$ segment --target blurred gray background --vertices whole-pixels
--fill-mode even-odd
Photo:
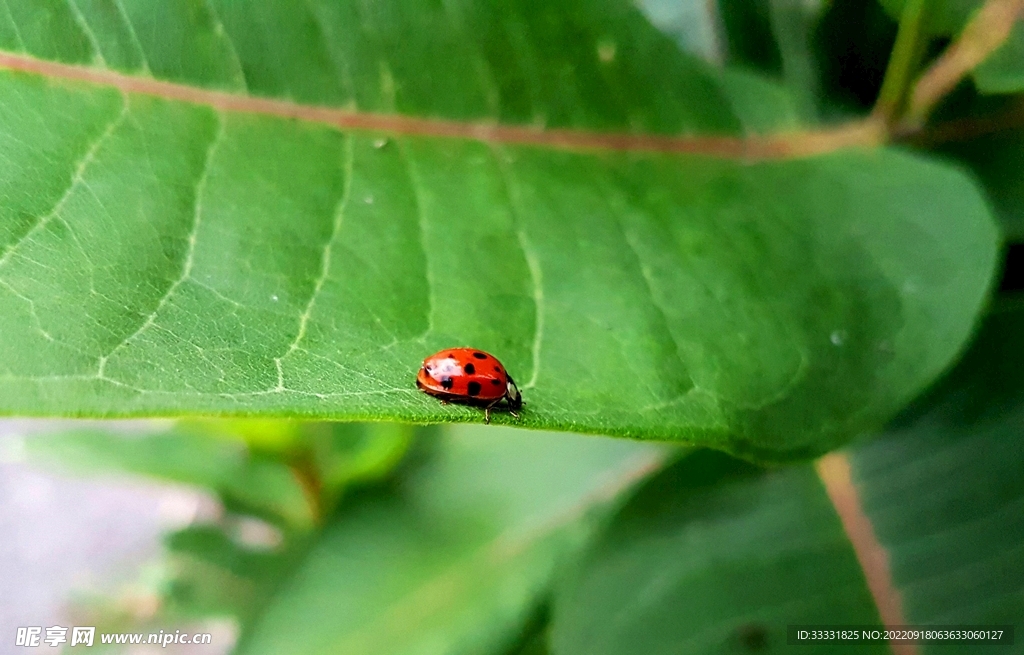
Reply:
[[[34,626],[46,627],[75,625],[75,608],[98,596],[114,600],[127,611],[143,618],[157,608],[155,591],[163,574],[161,534],[217,514],[219,507],[214,499],[187,487],[126,476],[86,476],[27,460],[25,445],[30,439],[46,439],[46,433],[98,422],[37,420],[0,420],[0,654],[60,652],[60,647],[21,648],[15,646],[17,627]],[[234,628],[230,621],[215,621],[192,628],[214,634],[211,646],[136,646],[124,651],[133,654],[154,653],[204,655],[229,652],[234,640]],[[102,423],[119,431],[147,433],[162,423],[135,421]]]

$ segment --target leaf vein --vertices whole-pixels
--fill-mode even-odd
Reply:
[[[0,0],[9,19],[20,47],[21,52],[27,52],[27,47],[21,34],[20,30],[14,17],[10,10],[8,0]]]
[[[97,376],[102,379],[108,379],[105,375],[105,368],[108,361],[121,349],[137,338],[153,325],[158,315],[181,285],[190,277],[193,265],[198,232],[202,217],[202,198],[215,154],[226,134],[226,122],[220,113],[214,112],[218,122],[217,128],[208,145],[204,164],[196,185],[192,224],[187,239],[187,246],[180,274],[169,286],[145,321],[134,331],[123,339],[109,352],[99,358]]]
[[[236,70],[236,83],[240,84],[243,92],[248,94],[248,84],[244,69],[237,49],[233,40],[227,32],[223,22],[213,5],[209,0],[202,0],[210,15],[215,24],[215,34],[224,40],[228,47],[231,58]]]
[[[107,124],[102,132],[91,144],[83,156],[76,165],[67,188],[48,213],[40,217],[31,228],[0,255],[0,268],[6,265],[15,252],[35,234],[42,230],[58,215],[65,204],[79,185],[83,184],[85,171],[93,162],[101,146],[118,128],[125,119],[129,112],[129,105],[127,96],[123,96],[123,104],[120,112]]]
[[[333,244],[340,233],[351,191],[354,161],[354,137],[350,134],[346,136],[344,171],[345,178],[341,196],[334,209],[331,232],[322,249],[319,273],[310,296],[299,318],[299,323],[296,335],[287,348],[285,353],[274,360],[277,374],[277,390],[284,390],[283,360],[295,352],[306,335],[309,321],[317,300],[330,274]]]
[[[88,22],[78,6],[76,0],[66,0],[67,6],[72,13],[77,24],[89,42],[94,54],[94,63],[104,68],[107,67],[99,42],[94,32],[89,25]]]
[[[314,25],[317,29],[319,40],[319,45],[327,56],[345,91],[349,96],[349,101],[353,110],[357,109],[355,87],[347,61],[338,62],[336,55],[336,50],[329,45],[328,32],[313,0],[303,0],[303,5],[310,14]]]
[[[433,320],[435,305],[435,284],[430,263],[429,249],[427,245],[427,236],[428,230],[426,213],[422,195],[421,183],[415,170],[415,166],[405,146],[399,141],[399,151],[406,168],[414,198],[419,227],[419,243],[423,255],[425,279],[428,291],[428,303],[426,317],[426,330],[413,341],[424,341],[434,330]]]
[[[535,387],[540,372],[540,359],[544,330],[545,302],[543,283],[543,274],[540,261],[522,225],[523,211],[521,197],[511,169],[511,161],[504,149],[493,143],[491,149],[503,180],[511,214],[516,227],[516,235],[530,274],[535,311],[534,334],[531,343],[532,371],[530,377],[522,388],[531,389]]]
[[[147,56],[133,24],[128,14],[123,5],[122,0],[112,0],[114,5],[127,28],[132,41],[138,52],[141,59],[143,72],[151,75],[151,71]]]
[[[700,387],[689,372],[681,346],[671,328],[671,322],[667,311],[657,298],[650,269],[647,265],[629,230],[625,228],[620,218],[616,215],[615,224],[619,229],[630,251],[634,256],[636,265],[647,292],[646,297],[661,319],[665,333],[673,344],[680,369],[686,371],[692,386],[683,393],[670,400],[674,401],[686,397]]]
[[[490,63],[484,55],[478,41],[470,36],[465,27],[464,22],[457,8],[451,6],[453,0],[442,0],[442,6],[452,28],[461,35],[476,53],[473,64],[488,108],[495,121],[500,120],[501,113],[500,100],[500,91]]]

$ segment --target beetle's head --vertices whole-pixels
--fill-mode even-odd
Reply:
[[[508,375],[507,380],[507,385],[505,397],[511,411],[515,412],[522,408],[523,403],[521,394],[517,386],[512,378]]]

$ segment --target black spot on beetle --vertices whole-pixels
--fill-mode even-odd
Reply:
[[[446,356],[446,358],[451,359],[456,359],[454,354],[452,353],[448,353]]]
[[[446,390],[452,389],[453,384],[453,379],[450,377],[443,377],[441,380],[441,386]]]
[[[494,370],[499,373],[501,373],[501,367],[499,366],[494,366]]]
[[[463,369],[465,373],[471,375],[475,373],[475,367],[472,363],[468,363],[464,365]]]
[[[468,385],[467,392],[469,396],[476,396],[480,393],[481,389],[481,385],[475,381],[471,381]]]
[[[497,379],[491,379],[491,384],[495,386],[500,386],[501,384],[501,382]]]
[[[474,352],[472,357],[479,359],[487,359],[488,356],[484,353],[480,352]]]

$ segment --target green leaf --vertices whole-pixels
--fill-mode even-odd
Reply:
[[[780,52],[783,78],[786,87],[794,99],[799,115],[809,124],[817,117],[817,99],[820,73],[812,51],[811,36],[824,3],[819,0],[809,2],[805,0],[769,0],[772,30]]]
[[[173,432],[137,436],[91,431],[73,431],[54,434],[25,442],[29,455],[42,460],[53,461],[79,472],[131,473],[203,487],[215,492],[233,507],[285,522],[295,527],[309,529],[315,518],[303,490],[292,471],[283,462],[251,455],[243,444],[220,441],[189,433]]]
[[[284,576],[290,571],[296,557],[298,547],[288,544],[295,551],[265,552],[246,547],[229,537],[221,526],[209,525],[195,525],[168,535],[166,539],[172,575],[166,586],[164,610],[165,616],[179,616],[198,618],[232,616],[246,629],[255,616],[263,609]]]
[[[877,103],[892,56],[898,29],[897,22],[877,3],[870,0],[866,2],[856,1],[829,2],[814,29],[813,41],[815,60],[820,71],[819,90],[819,109],[831,121],[848,120],[850,116],[863,115],[871,111]]]
[[[719,18],[714,3],[697,0],[638,0],[637,5],[644,13],[653,26],[671,37],[683,51],[692,53],[709,62],[722,62],[722,36],[719,32],[718,23]]]
[[[877,624],[879,619],[853,550],[813,468],[807,465],[764,473],[719,453],[696,452],[647,483],[617,516],[579,565],[579,572],[557,591],[553,614],[552,643],[554,655],[657,655],[673,653],[707,653],[784,652],[794,648],[785,644],[787,624]],[[836,646],[800,646],[801,652],[832,653]],[[888,653],[887,645],[860,646],[867,653]]]
[[[495,429],[451,428],[433,444],[433,454],[393,492],[363,497],[342,511],[239,649],[246,654],[388,653],[480,653],[511,646],[556,566],[587,534],[596,510],[639,476],[653,469],[670,451],[660,447],[632,442]]]
[[[763,471],[720,454],[703,451],[692,454],[646,483],[623,507],[556,593],[551,628],[554,655],[764,652],[787,652],[787,624],[877,624],[880,619],[873,601],[884,601],[888,625],[1013,624],[1024,612],[1024,511],[1024,441],[1021,427],[1024,422],[1024,301],[1003,304],[990,316],[965,360],[934,390],[904,414],[889,432],[841,456],[828,456],[853,470],[840,493],[854,504],[842,508],[847,534],[811,466]],[[830,653],[837,648],[832,644],[801,651]],[[946,646],[922,646],[921,653],[946,652]],[[859,565],[870,566],[871,593]],[[887,643],[860,647],[888,653]]]
[[[724,43],[727,62],[731,65],[744,67],[764,73],[782,76],[782,55],[772,30],[772,8],[767,0],[717,0],[717,6],[722,25]]]
[[[958,34],[975,12],[984,4],[984,0],[928,0],[926,9],[928,16],[926,28],[930,34],[946,36]],[[894,20],[899,20],[907,0],[879,0],[880,3]]]
[[[1000,221],[1006,239],[1010,241],[1024,241],[1024,152],[1024,129],[1002,131],[968,140],[954,142],[941,146],[939,152],[953,157],[970,168],[980,181],[989,198]]]
[[[392,423],[361,423],[311,422],[263,419],[202,419],[181,421],[176,428],[178,432],[243,442],[253,452],[288,463],[296,467],[309,469],[326,492],[341,492],[345,486],[355,483],[374,481],[386,476],[398,463],[407,451],[415,430],[412,426]]]
[[[346,424],[332,423],[330,432],[320,444],[316,454],[317,466],[326,485],[335,488],[348,484],[374,481],[383,478],[395,467],[406,453],[411,443],[413,431],[411,426],[387,423],[367,424]],[[358,429],[352,430],[351,425],[357,425]]]
[[[517,644],[517,648],[507,652],[507,655],[550,655],[550,650],[548,646],[548,638],[546,632],[541,632],[530,635],[528,639],[521,644]]]
[[[818,453],[878,425],[946,368],[966,339],[990,283],[996,252],[996,230],[972,182],[956,171],[896,151],[845,151],[813,158],[759,161],[637,151],[633,138],[663,135],[738,134],[742,126],[716,73],[679,49],[626,0],[556,3],[520,0],[495,11],[474,1],[402,9],[399,4],[253,2],[161,3],[158,10],[136,0],[114,16],[96,1],[50,8],[53,22],[28,26],[21,10],[0,18],[0,45],[36,57],[1,55],[0,62],[27,70],[0,76],[0,413],[104,416],[213,414],[434,422],[482,420],[477,409],[442,405],[415,390],[412,377],[424,356],[452,345],[471,345],[497,354],[525,389],[524,427],[679,440],[772,457]],[[539,126],[565,128],[594,147],[570,148]],[[534,145],[514,144],[486,122],[516,126]],[[131,78],[87,67],[87,61],[137,74]],[[625,149],[605,133],[631,133]],[[57,48],[74,37],[89,47]],[[38,58],[77,64],[55,68]]]
[[[1024,21],[1018,21],[1013,28],[1007,40],[972,72],[977,87],[982,93],[997,94],[1010,94],[1024,91]]]
[[[990,94],[1012,94],[1024,90],[1024,23],[1018,20],[1014,26],[1007,41],[990,55],[972,71],[972,76],[979,91]],[[985,0],[931,0],[928,6],[927,30],[934,36],[952,36],[958,34],[983,4]],[[892,17],[898,20],[906,0],[879,0]]]
[[[534,614],[523,627],[517,640],[511,647],[503,651],[503,655],[550,655],[549,638],[550,608],[546,602],[537,608]]]
[[[990,317],[964,361],[930,397],[922,401],[912,419],[882,438],[854,451],[850,457],[854,479],[877,537],[888,553],[894,584],[898,588],[907,620],[915,624],[1014,624],[1024,613],[1024,466],[1024,301],[1003,303]]]
[[[796,130],[800,125],[799,113],[792,95],[785,87],[774,83],[760,75],[737,69],[728,69],[723,71],[722,84],[727,91],[734,110],[745,126],[751,133],[762,134]]]

